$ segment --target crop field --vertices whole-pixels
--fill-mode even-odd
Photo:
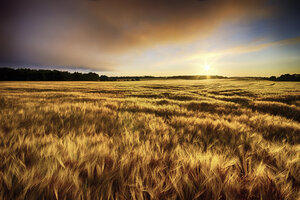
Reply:
[[[120,200],[135,199],[198,199],[211,200],[240,199],[244,200],[261,199],[275,200],[280,199],[295,200],[300,199],[300,83],[228,79],[208,80],[170,80],[115,82],[0,82],[0,199],[116,199]]]

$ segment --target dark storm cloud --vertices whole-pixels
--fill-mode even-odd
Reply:
[[[265,1],[257,0],[246,1],[228,0],[108,0],[102,0],[4,0],[0,9],[1,14],[0,40],[1,44],[0,51],[0,63],[18,63],[42,65],[71,66],[85,66],[89,68],[100,70],[112,70],[117,64],[118,55],[136,48],[148,48],[158,44],[191,41],[198,37],[204,37],[210,34],[224,21],[237,18],[245,20],[260,18],[271,15],[269,7]],[[289,7],[284,9],[289,10]]]

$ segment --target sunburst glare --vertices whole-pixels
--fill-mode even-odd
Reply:
[[[205,65],[204,68],[205,71],[208,72],[210,71],[211,67],[209,65]]]

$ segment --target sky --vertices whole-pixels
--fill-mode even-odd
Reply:
[[[25,0],[2,0],[0,10],[0,67],[44,69],[56,69],[85,72],[90,71],[111,76],[138,76],[151,75],[158,76],[191,75],[256,76],[265,76],[300,73],[300,1],[294,0]]]

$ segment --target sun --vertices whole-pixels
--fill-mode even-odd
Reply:
[[[204,68],[204,69],[207,73],[210,69],[210,66],[209,65],[205,65]]]

